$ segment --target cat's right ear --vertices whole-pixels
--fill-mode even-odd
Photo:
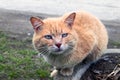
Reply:
[[[31,16],[30,21],[32,25],[34,30],[36,31],[41,30],[42,27],[44,23],[43,22],[40,18],[32,17]]]

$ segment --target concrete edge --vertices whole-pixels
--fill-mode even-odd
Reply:
[[[120,49],[108,49],[104,52],[107,53],[120,53]]]

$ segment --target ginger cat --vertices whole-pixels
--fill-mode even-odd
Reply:
[[[89,60],[92,60],[89,62],[91,62],[99,57],[107,47],[108,39],[107,31],[106,30],[105,26],[101,23],[99,19],[89,13],[88,13],[84,11],[79,11],[81,12],[75,12],[66,14],[61,17],[55,18],[49,18],[42,20],[39,18],[33,17],[32,16],[30,20],[32,25],[34,29],[33,44],[36,50],[41,53],[46,61],[52,65],[56,67],[56,69],[61,69],[60,72],[63,75],[67,76],[72,75],[73,71],[75,65],[81,62],[89,55],[90,55]],[[57,71],[53,71],[52,75],[54,75],[54,72],[58,72]]]

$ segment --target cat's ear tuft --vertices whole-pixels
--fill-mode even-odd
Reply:
[[[72,27],[73,24],[75,19],[76,13],[74,13],[76,12],[72,13],[66,18],[64,22],[70,27]]]
[[[41,30],[42,25],[44,24],[42,20],[36,17],[32,17],[31,16],[30,21],[32,25],[34,30],[36,31]]]

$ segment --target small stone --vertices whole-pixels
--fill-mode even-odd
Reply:
[[[32,35],[30,34],[32,33],[27,33],[28,36]]]

